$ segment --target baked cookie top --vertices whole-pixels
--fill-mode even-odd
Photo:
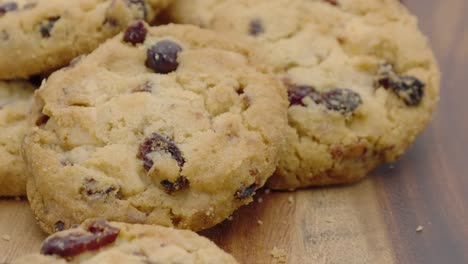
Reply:
[[[13,82],[0,81],[0,196],[22,196],[26,195],[26,167],[21,156],[21,144],[28,127],[27,119],[29,114],[35,86],[25,81],[11,81]]]
[[[191,23],[215,30],[244,36],[256,46],[262,47],[267,60],[288,91],[290,102],[289,112],[288,145],[281,159],[276,175],[269,183],[272,188],[289,189],[311,186],[353,182],[361,178],[381,163],[393,161],[405,151],[429,122],[439,97],[440,73],[432,52],[425,37],[418,28],[417,21],[398,0],[369,1],[365,0],[336,0],[332,1],[318,0],[261,0],[257,1],[241,0],[176,0],[168,12],[169,18],[178,23]]]
[[[16,264],[27,263],[47,264],[58,263],[86,264],[97,263],[109,264],[122,263],[156,263],[179,264],[216,264],[220,263],[233,264],[238,263],[233,257],[219,248],[209,240],[190,231],[157,226],[119,223],[95,219],[87,221],[80,226],[49,236],[43,243],[41,247],[41,254],[35,254],[23,257],[12,262]]]
[[[134,23],[122,34],[107,42],[88,56],[51,75],[36,94],[33,117],[37,126],[25,137],[24,152],[32,175],[28,184],[28,195],[34,212],[45,231],[54,232],[54,223],[63,222],[67,227],[91,217],[102,217],[111,220],[135,223],[148,223],[197,230],[208,228],[224,220],[239,206],[249,203],[255,190],[262,186],[275,169],[287,122],[287,97],[279,82],[270,75],[255,53],[241,41],[192,26],[173,25],[151,28],[141,22]]]
[[[90,52],[107,39],[117,34],[128,26],[131,21],[138,19],[152,20],[158,12],[169,4],[171,0],[43,0],[0,0],[0,79],[26,78],[35,74],[48,73],[68,64],[76,56]]]

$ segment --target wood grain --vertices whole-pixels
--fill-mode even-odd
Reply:
[[[40,244],[40,242],[46,237],[36,225],[35,220],[26,201],[4,200],[0,202],[0,264],[9,263],[12,259],[33,252],[38,252]]]
[[[387,165],[374,172],[372,176],[360,183],[352,186],[309,190],[292,193],[260,193],[252,204],[239,210],[231,220],[203,233],[244,263],[277,263],[270,255],[273,246],[286,251],[288,263],[351,264],[356,263],[422,263],[426,264],[445,263],[456,264],[468,263],[468,177],[466,173],[468,158],[468,70],[468,0],[408,0],[404,3],[420,18],[422,28],[430,38],[443,72],[442,100],[434,121],[409,152],[391,169]],[[15,257],[37,250],[43,235],[37,227],[25,201],[5,200],[0,203],[0,263],[8,263]],[[423,232],[415,232],[418,225],[424,226]],[[1,238],[6,233],[12,238],[8,241]]]
[[[306,190],[293,193],[279,193],[261,194],[253,204],[238,211],[234,216],[232,221],[228,221],[204,233],[219,245],[235,255],[241,263],[251,263],[254,258],[256,263],[275,263],[269,254],[275,246],[286,251],[288,263],[380,263],[385,264],[395,263],[394,255],[377,198],[376,187],[373,181],[369,179],[363,182],[353,186],[318,189],[312,191]],[[257,200],[263,199],[262,204]],[[261,225],[257,221],[264,221]]]

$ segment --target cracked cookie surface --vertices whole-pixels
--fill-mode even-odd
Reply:
[[[54,234],[45,239],[41,247],[41,254],[35,254],[23,257],[12,262],[15,264],[40,263],[69,263],[76,264],[107,263],[111,264],[120,263],[136,263],[213,264],[223,263],[230,264],[238,263],[234,258],[207,239],[193,232],[158,226],[119,223],[115,222],[107,222],[103,220],[94,219],[87,221],[80,226]]]
[[[267,60],[288,92],[290,101],[287,140],[288,144],[275,175],[269,182],[270,187],[278,189],[292,189],[304,187],[355,182],[363,177],[380,164],[394,161],[403,154],[429,122],[439,97],[440,72],[427,40],[418,28],[416,19],[396,0],[369,1],[365,0],[262,0],[258,1],[244,0],[176,0],[166,15],[173,22],[195,24],[203,27],[246,37],[254,46],[261,47]]]
[[[240,40],[190,26],[173,25],[151,28],[141,22],[133,24],[125,31],[73,65],[51,75],[36,94],[32,117],[37,125],[25,136],[24,153],[32,176],[28,182],[28,198],[42,228],[49,233],[54,231],[54,223],[61,222],[67,227],[91,217],[103,217],[110,220],[134,223],[157,224],[185,229],[202,230],[225,220],[237,208],[250,202],[256,189],[261,187],[274,172],[284,140],[284,133],[287,122],[287,102],[286,93],[253,51]]]
[[[155,15],[169,4],[172,0],[33,0],[0,0],[0,79],[27,78],[32,75],[50,72],[68,64],[76,56],[90,52],[107,39],[117,34],[135,19],[145,19],[151,22]]]
[[[8,82],[4,81],[0,81],[0,196],[22,196],[26,195],[26,167],[21,156],[21,146],[23,139],[28,127],[27,119],[29,114],[33,95],[35,87],[27,81],[14,81]]]

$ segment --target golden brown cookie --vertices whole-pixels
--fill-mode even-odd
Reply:
[[[75,57],[92,51],[107,39],[112,37],[127,27],[132,20],[139,19],[145,19],[150,22],[157,13],[167,6],[172,0],[38,0],[0,0],[0,79],[28,78],[30,76],[42,73],[48,73],[66,65]]]
[[[158,226],[117,223],[98,220],[88,220],[80,226],[51,235],[42,243],[41,254],[35,254],[23,257],[12,262],[16,264],[44,263],[51,264],[71,263],[90,264],[94,263],[105,264],[125,264],[156,263],[179,264],[234,264],[238,263],[234,258],[219,248],[215,244],[191,231],[179,230]]]
[[[277,189],[294,189],[303,187],[356,182],[380,164],[394,161],[405,152],[431,120],[433,110],[439,99],[440,73],[427,39],[418,29],[417,20],[398,0],[371,1],[365,0],[338,0],[334,1],[314,0],[176,0],[169,10],[167,15],[172,22],[197,24],[203,27],[244,37],[255,46],[263,50],[265,57],[288,92],[290,101],[287,139],[288,143],[275,175],[269,182],[270,187]]]
[[[28,124],[27,119],[29,115],[33,95],[35,86],[25,81],[11,81],[13,82],[0,81],[0,197],[7,196],[22,196],[26,195],[26,167],[21,155],[21,144],[28,128]]]
[[[41,120],[26,137],[24,150],[31,174],[28,184],[28,196],[33,210],[43,228],[52,233],[57,222],[63,222],[67,227],[92,217],[103,217],[109,220],[136,223],[157,224],[195,230],[208,228],[224,220],[237,208],[250,202],[256,189],[261,187],[274,171],[277,163],[287,121],[287,104],[286,93],[266,69],[253,51],[240,40],[191,26],[174,25],[151,28],[139,21],[72,66],[52,74],[37,93],[33,114],[34,120]]]

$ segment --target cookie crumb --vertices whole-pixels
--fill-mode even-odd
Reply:
[[[416,230],[416,232],[422,232],[424,229],[424,227],[420,225],[419,225]]]
[[[229,216],[227,219],[228,221],[232,221],[233,220],[233,216]]]
[[[208,208],[208,209],[205,214],[207,215],[205,216],[209,216],[207,217],[214,215],[214,209],[215,208],[212,207]]]
[[[272,257],[272,258],[276,259],[277,263],[286,263],[286,259],[287,255],[285,251],[286,250],[280,249],[275,246],[270,253],[270,254]]]
[[[259,220],[258,219],[257,224],[261,226],[262,224],[263,226],[263,221]]]
[[[258,203],[262,203],[263,202],[263,198],[258,198]]]
[[[7,234],[4,234],[0,237],[5,241],[10,241],[11,240],[11,236]]]
[[[265,189],[264,193],[266,194],[270,194],[271,193],[271,189]]]
[[[288,201],[291,205],[294,201],[294,200],[293,196],[289,196],[288,199]]]
[[[16,201],[21,201],[22,200],[21,197],[17,196],[14,198]]]

